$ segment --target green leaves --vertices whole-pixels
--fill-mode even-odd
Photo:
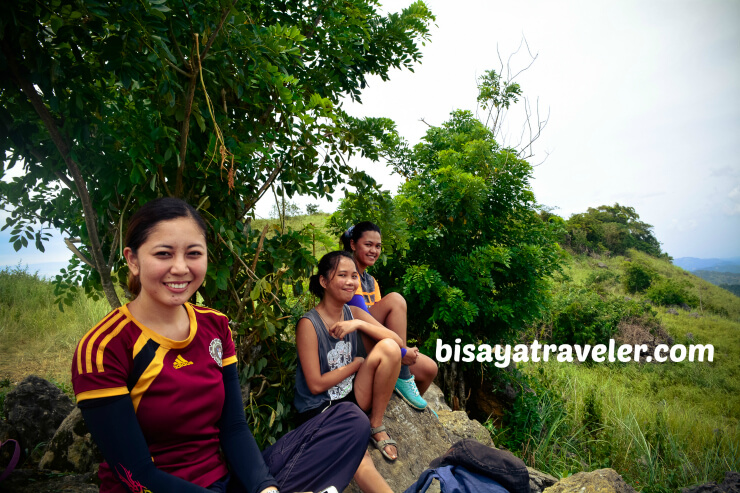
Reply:
[[[101,2],[97,0],[51,0],[48,9],[30,1],[9,3],[0,22],[0,115],[4,124],[0,140],[9,162],[24,163],[24,176],[0,182],[0,205],[12,205],[12,240],[17,250],[32,243],[42,249],[46,228],[58,229],[88,257],[102,259],[102,271],[121,283],[128,271],[120,254],[122,237],[132,212],[146,202],[160,196],[176,196],[197,205],[208,223],[209,271],[199,294],[205,303],[232,317],[238,344],[259,344],[255,352],[266,351],[291,326],[293,314],[287,300],[300,289],[315,263],[308,245],[315,246],[316,230],[271,231],[264,237],[247,226],[255,205],[273,185],[290,199],[297,193],[322,198],[348,182],[366,188],[374,186],[370,178],[354,171],[344,160],[357,153],[376,159],[388,153],[398,138],[390,119],[353,119],[340,110],[343,97],[358,99],[368,73],[387,78],[393,67],[410,66],[421,58],[418,43],[428,39],[432,15],[421,1],[399,15],[381,16],[374,1],[366,0],[310,4],[203,1],[196,4],[171,0],[145,0],[138,2]],[[111,281],[101,281],[101,273],[76,260],[56,280],[60,307],[70,298],[66,294],[80,288],[93,295],[103,287],[114,293]],[[255,420],[271,425],[257,430],[270,438],[281,426],[289,401],[280,396],[265,409],[255,401]],[[85,213],[72,168],[91,199]],[[265,355],[269,368],[279,357]]]
[[[392,161],[395,169],[408,177],[395,200],[397,211],[407,224],[408,244],[402,276],[400,283],[408,304],[417,308],[409,311],[410,330],[422,340],[433,335],[448,340],[460,337],[466,342],[488,341],[492,343],[504,342],[545,310],[548,302],[547,285],[549,275],[559,268],[560,257],[556,240],[560,225],[541,220],[530,186],[531,166],[506,149],[501,149],[488,128],[466,111],[454,111],[442,126],[430,128],[422,142],[410,150],[401,143]],[[487,98],[502,98],[496,103],[504,105],[515,101],[520,93],[518,86],[502,87],[496,72],[487,72]]]

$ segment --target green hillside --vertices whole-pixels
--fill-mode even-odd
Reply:
[[[683,487],[708,481],[721,481],[726,471],[740,468],[740,298],[668,262],[631,249],[624,256],[568,255],[563,274],[553,281],[553,307],[547,318],[534,325],[527,337],[556,342],[601,343],[612,337],[622,344],[713,344],[714,362],[619,363],[531,363],[520,365],[535,392],[517,400],[508,422],[527,431],[519,450],[532,466],[561,477],[588,468],[613,467],[635,488],[642,491],[675,491]],[[648,272],[652,279],[644,289],[629,293],[631,271]],[[664,306],[659,303],[677,294],[682,303]],[[570,320],[575,334],[568,334],[562,328]],[[512,432],[501,430],[498,438],[505,441]],[[590,318],[591,304],[598,304],[598,313]]]

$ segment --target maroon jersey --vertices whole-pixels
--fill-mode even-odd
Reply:
[[[237,362],[231,333],[226,316],[214,310],[186,303],[185,307],[190,319],[189,338],[180,342],[163,337],[134,319],[126,305],[113,311],[83,337],[76,349],[72,367],[72,383],[77,401],[129,394],[155,466],[164,471],[201,486],[208,486],[227,474],[227,467],[220,453],[217,422],[221,416],[224,399],[224,390],[221,368]],[[110,470],[118,465],[102,463],[100,469],[101,491],[128,491]],[[125,479],[126,471],[117,469],[119,476]]]

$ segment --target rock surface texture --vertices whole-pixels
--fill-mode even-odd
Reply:
[[[631,486],[624,482],[622,478],[615,470],[607,468],[588,472],[581,472],[561,480],[552,486],[545,489],[543,493],[582,493],[586,492],[593,493],[637,493]]]
[[[387,461],[378,450],[369,444],[368,448],[375,466],[394,492],[402,492],[410,486],[428,466],[431,461],[446,452],[453,443],[449,434],[435,414],[431,410],[435,404],[431,404],[423,411],[418,411],[407,405],[404,401],[394,394],[391,399],[385,413],[384,424],[390,437],[398,442],[398,459],[393,462]],[[357,493],[361,491],[353,481],[345,491],[349,493]]]
[[[40,461],[39,468],[67,472],[97,472],[98,464],[104,460],[93,441],[86,427],[79,408],[75,407],[59,427],[49,444],[44,455]]]
[[[530,488],[530,493],[541,493],[547,488],[557,483],[558,479],[546,473],[541,472],[530,467],[528,467],[529,476],[530,480],[529,482]]]

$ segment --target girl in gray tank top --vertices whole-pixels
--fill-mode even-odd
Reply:
[[[300,319],[296,328],[296,344],[299,356],[296,377],[296,392],[294,402],[302,418],[309,418],[322,412],[338,401],[351,400],[367,413],[371,427],[371,441],[389,461],[396,460],[398,452],[396,442],[389,437],[382,423],[384,413],[393,391],[401,360],[401,339],[362,309],[345,305],[353,296],[359,284],[358,272],[351,254],[337,250],[326,255],[319,261],[318,274],[311,276],[309,290],[321,299],[319,304]],[[354,478],[363,491],[392,492],[375,468],[369,455],[365,456]]]

